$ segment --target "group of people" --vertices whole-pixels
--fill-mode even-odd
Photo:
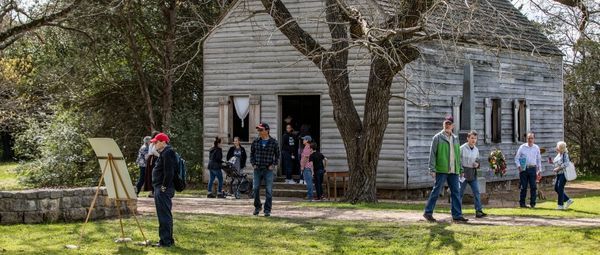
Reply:
[[[429,168],[430,173],[434,180],[434,185],[426,204],[423,216],[429,222],[437,221],[433,216],[433,212],[440,193],[447,182],[451,196],[451,213],[453,222],[467,222],[462,213],[462,201],[466,187],[470,185],[474,198],[474,204],[476,212],[476,218],[481,218],[487,216],[483,211],[477,177],[477,171],[480,167],[479,152],[476,146],[478,135],[476,131],[470,131],[467,135],[467,142],[461,146],[457,136],[453,133],[454,125],[454,120],[452,116],[447,116],[443,122],[443,130],[436,134],[433,138],[430,149]],[[540,149],[535,143],[535,134],[530,132],[527,136],[527,142],[520,146],[515,157],[515,163],[519,172],[520,182],[520,195],[519,204],[521,208],[535,208],[537,193],[537,177],[541,175],[542,170]],[[560,141],[556,147],[557,154],[552,162],[554,166],[553,170],[556,175],[555,190],[558,195],[558,210],[567,209],[574,201],[568,197],[564,191],[566,180],[564,172],[570,163],[566,142]],[[526,198],[528,186],[530,190],[530,205],[526,205]]]

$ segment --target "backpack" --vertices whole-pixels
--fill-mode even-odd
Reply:
[[[186,186],[186,181],[187,173],[185,164],[185,160],[177,153],[176,152],[176,156],[177,164],[176,173],[173,179],[174,185],[175,190],[178,192],[185,190]]]

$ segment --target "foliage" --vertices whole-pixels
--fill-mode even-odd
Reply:
[[[501,177],[505,175],[506,173],[506,160],[504,155],[500,149],[494,149],[496,150],[492,150],[488,159],[490,170],[492,170],[495,175]]]
[[[0,191],[5,190],[19,190],[27,188],[25,187],[27,186],[20,185],[18,182],[18,177],[15,171],[15,169],[18,165],[15,163],[0,163]]]
[[[266,250],[273,254],[495,254],[595,254],[600,234],[600,230],[596,228],[505,226],[490,226],[454,224],[407,224],[391,222],[362,222],[288,219],[272,217],[268,219],[261,217],[253,217],[175,214],[174,227],[175,247],[167,248],[140,247],[134,245],[118,244],[112,241],[120,232],[118,220],[97,221],[89,223],[79,250],[64,250],[64,244],[78,244],[81,223],[17,225],[1,227],[0,243],[6,244],[2,247],[7,253],[40,254],[253,254],[264,254]],[[141,216],[141,222],[146,235],[151,240],[157,241],[158,235],[158,224],[154,215]],[[133,218],[124,221],[126,233],[131,233],[134,240],[142,240]]]

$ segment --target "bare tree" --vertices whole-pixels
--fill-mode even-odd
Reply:
[[[0,50],[4,49],[12,44],[26,33],[43,26],[55,26],[77,7],[82,2],[81,0],[65,1],[48,1],[42,4],[26,7],[21,1],[11,0],[2,0],[0,3]]]

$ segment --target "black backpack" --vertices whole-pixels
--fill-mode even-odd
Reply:
[[[178,192],[185,190],[186,186],[186,180],[187,174],[186,170],[185,161],[178,153],[176,153],[177,167],[175,175],[173,179],[174,185],[175,190]]]

